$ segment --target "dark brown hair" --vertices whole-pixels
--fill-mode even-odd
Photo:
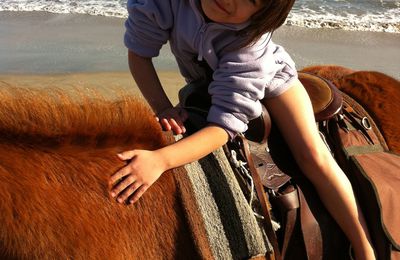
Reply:
[[[245,36],[245,40],[243,46],[246,46],[251,44],[258,40],[262,35],[268,32],[272,32],[281,26],[285,21],[295,1],[296,0],[261,0],[265,6],[260,10],[251,18],[251,22],[249,26],[239,32],[239,35]]]

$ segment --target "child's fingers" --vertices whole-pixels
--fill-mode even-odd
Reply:
[[[135,154],[135,151],[133,150],[129,150],[131,151],[125,151],[117,154],[118,157],[122,160],[129,160],[133,158]]]
[[[185,129],[184,125],[182,125],[180,126],[181,130],[181,134],[187,133],[186,132],[186,127]]]
[[[149,186],[147,185],[143,185],[141,186],[140,187],[140,188],[136,190],[136,191],[132,197],[128,202],[132,204],[137,202],[144,193],[145,193]]]
[[[171,131],[171,129],[174,133],[175,134],[182,134],[186,132],[186,130],[182,122],[182,120],[177,120],[173,118],[168,118],[170,119],[163,118],[160,122],[162,127],[164,131]]]
[[[132,184],[136,183],[134,182],[136,181],[134,176],[130,175],[123,180],[114,186],[111,191],[111,196],[114,197],[120,196],[119,194]]]
[[[175,135],[176,134],[184,134],[186,132],[186,128],[183,126],[177,125],[172,128],[172,129]]]
[[[174,133],[177,134],[184,134],[186,131],[185,127],[184,127],[182,122],[180,121],[177,122],[176,120],[172,119],[170,121],[171,127]]]
[[[181,131],[179,130],[181,130],[178,124],[175,119],[172,119],[171,117],[170,122],[171,128],[175,134],[180,134]]]
[[[112,175],[109,180],[109,185],[112,185],[118,181],[122,178],[130,174],[131,174],[131,170],[129,166],[125,166],[127,167],[124,167]]]
[[[119,197],[118,195],[117,201],[120,203],[122,203],[128,199],[131,195],[135,193],[136,190],[142,186],[142,184],[138,182],[134,182],[122,191],[121,190]]]
[[[171,126],[169,122],[166,118],[163,118],[161,121],[162,128],[166,131],[170,131],[171,130]]]

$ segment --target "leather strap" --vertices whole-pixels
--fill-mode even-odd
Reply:
[[[287,251],[289,243],[292,237],[295,225],[297,221],[299,207],[300,209],[300,223],[306,252],[308,260],[315,260],[322,259],[323,254],[322,237],[319,226],[310,209],[300,188],[298,186],[297,188],[287,193],[274,198],[274,200],[278,200],[280,206],[281,213],[284,213],[286,217],[285,222],[285,230],[283,240],[282,251],[281,249],[282,258],[284,259]]]
[[[297,188],[298,192],[300,204],[300,220],[303,237],[307,255],[309,260],[315,260],[322,259],[323,253],[322,241],[322,237],[319,225],[312,213],[310,209],[300,188]]]
[[[299,205],[297,190],[292,187],[292,190],[284,194],[272,198],[274,201],[278,201],[275,204],[279,209],[282,215],[285,215],[285,229],[283,237],[283,243],[281,253],[283,259],[285,259],[285,256],[296,224]]]
[[[297,193],[296,189],[292,186],[291,185],[291,189],[292,190],[288,191],[285,190],[284,194],[270,198],[274,201],[277,201],[276,205],[280,211],[280,212],[285,213],[290,210],[299,208],[299,202]]]
[[[275,232],[272,226],[272,219],[270,213],[270,205],[268,202],[267,195],[262,184],[260,176],[259,176],[255,166],[250,152],[249,145],[246,138],[241,135],[238,135],[239,140],[245,155],[246,159],[254,184],[259,201],[261,205],[261,209],[264,219],[263,224],[264,222],[264,227],[267,235],[273,248],[274,254],[276,260],[282,260],[281,256],[278,241]]]
[[[282,258],[285,259],[286,253],[288,249],[289,243],[293,234],[293,233],[297,218],[297,210],[295,209],[291,209],[286,213],[285,228],[283,243],[282,248]]]

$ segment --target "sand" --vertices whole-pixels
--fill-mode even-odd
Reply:
[[[54,14],[43,12],[0,12],[0,85],[6,85],[30,87],[59,87],[68,88],[72,87],[87,88],[92,87],[106,91],[110,89],[120,88],[137,93],[139,93],[129,72],[127,62],[127,51],[123,44],[124,24],[124,19],[118,18],[71,14]],[[352,68],[358,70],[376,70],[400,79],[400,34],[369,32],[355,32],[332,29],[310,29],[291,26],[284,26],[274,33],[273,40],[286,48],[296,62],[298,69],[307,66],[321,64],[334,64]],[[154,62],[162,82],[169,97],[176,104],[176,92],[184,83],[167,45],[161,51],[160,57],[156,58]]]

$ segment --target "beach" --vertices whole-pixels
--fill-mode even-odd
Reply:
[[[1,11],[0,16],[0,85],[7,85],[29,87],[98,88],[103,90],[120,88],[133,93],[139,93],[130,74],[127,63],[127,51],[123,44],[124,24],[125,19],[121,18],[78,14],[58,14],[43,12],[17,12]],[[293,26],[283,26],[273,34],[273,41],[285,47],[296,63],[298,69],[311,65],[332,64],[339,65],[357,70],[371,70],[383,72],[400,80],[400,33],[356,31],[347,31],[338,29],[316,28],[318,29]],[[176,92],[184,83],[168,47],[164,45],[159,57],[154,59],[155,66],[166,91],[173,103],[177,103]]]

